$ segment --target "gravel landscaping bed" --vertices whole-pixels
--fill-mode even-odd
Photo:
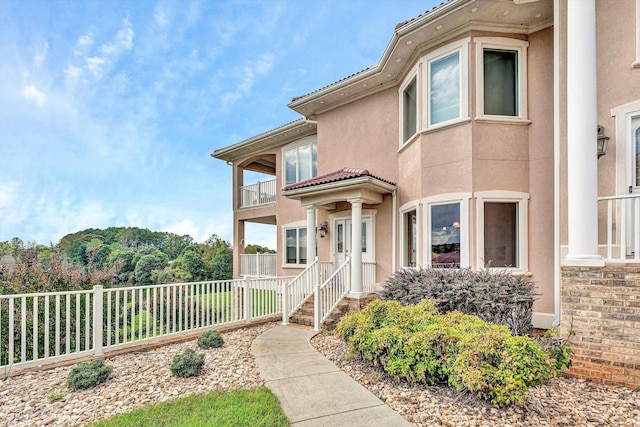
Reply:
[[[640,426],[640,392],[625,388],[598,384],[587,381],[567,378],[556,378],[546,384],[530,390],[527,404],[523,406],[513,406],[499,409],[468,394],[463,394],[450,387],[433,387],[414,385],[392,379],[380,368],[372,367],[366,362],[351,355],[345,344],[333,334],[326,332],[313,337],[311,344],[335,364],[416,426]]]
[[[254,338],[276,324],[270,323],[223,333],[224,346],[216,349],[203,350],[197,347],[196,340],[173,344],[142,352],[131,353],[106,359],[105,363],[113,368],[111,376],[106,382],[93,389],[73,391],[66,386],[66,378],[72,366],[58,368],[10,377],[0,383],[0,426],[81,426],[97,420],[130,411],[135,408],[161,402],[190,394],[260,387],[263,383],[251,352],[251,344]],[[189,347],[200,353],[205,353],[205,366],[200,376],[189,378],[173,377],[169,369],[173,356],[182,352]],[[53,401],[49,398],[56,395],[61,396],[59,401]]]

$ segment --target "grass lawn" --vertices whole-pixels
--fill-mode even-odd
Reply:
[[[255,390],[239,390],[232,392],[214,392],[203,395],[194,395],[152,406],[141,408],[131,412],[117,416],[111,419],[99,421],[90,425],[94,427],[117,426],[226,426],[233,427],[256,426],[269,427],[288,426],[289,424],[281,409],[277,400],[267,387],[261,387]]]

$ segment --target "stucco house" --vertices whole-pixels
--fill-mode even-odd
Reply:
[[[421,15],[397,25],[378,64],[308,94],[294,98],[288,106],[302,116],[298,120],[216,151],[211,155],[232,165],[234,228],[234,275],[255,274],[263,260],[244,257],[245,222],[272,224],[277,238],[277,254],[268,268],[279,276],[298,276],[304,299],[336,273],[347,286],[340,293],[356,299],[378,287],[394,270],[413,267],[496,268],[530,276],[541,294],[534,307],[534,326],[547,329],[554,325],[575,329],[573,374],[606,382],[640,384],[640,72],[640,0],[450,0]],[[243,182],[247,170],[272,176],[263,182]]]

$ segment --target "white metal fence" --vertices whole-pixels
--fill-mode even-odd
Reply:
[[[276,179],[263,182],[258,182],[254,184],[240,187],[240,207],[242,208],[256,206],[273,203],[276,201]]]
[[[257,253],[255,254],[240,254],[240,274],[243,276],[276,276],[277,254],[261,254]]]
[[[152,286],[105,288],[97,286],[90,290],[12,295],[0,295],[0,370],[39,364],[87,354],[99,355],[108,350],[164,337],[216,326],[240,322],[248,323],[252,320],[282,313],[282,300],[281,293],[283,286],[291,278],[249,278],[236,280],[156,285]]]
[[[606,253],[605,257],[607,261],[622,262],[640,262],[640,194],[629,194],[618,196],[602,197],[597,200],[600,202],[606,204]]]

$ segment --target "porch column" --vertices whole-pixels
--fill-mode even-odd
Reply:
[[[316,256],[316,214],[314,206],[305,206],[307,213],[307,264],[311,264],[315,260]]]
[[[565,264],[575,266],[604,266],[604,260],[598,253],[597,181],[597,152],[596,145],[597,123],[596,30],[595,0],[568,0],[567,39],[567,146],[568,162],[567,166],[568,180],[567,186],[568,196],[568,253],[565,259]]]
[[[358,199],[349,201],[352,207],[351,234],[351,288],[349,294],[350,297],[358,297],[363,295],[362,272],[362,201]]]

